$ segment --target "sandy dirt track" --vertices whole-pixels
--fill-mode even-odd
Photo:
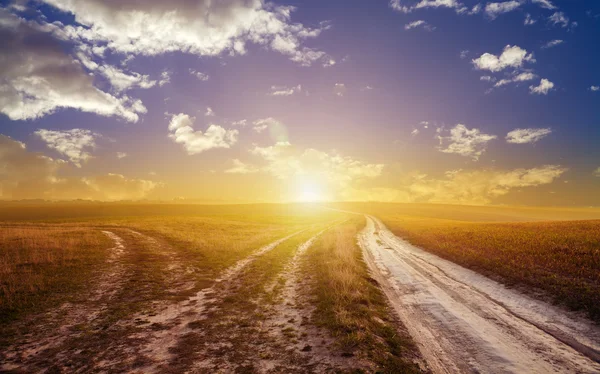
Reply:
[[[367,225],[359,236],[359,242],[375,278],[379,281],[391,303],[415,340],[431,371],[435,373],[600,373],[600,329],[585,319],[565,310],[531,298],[478,274],[422,250],[395,236],[376,218],[367,216]]]

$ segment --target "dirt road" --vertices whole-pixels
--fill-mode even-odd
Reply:
[[[600,329],[591,323],[571,313],[521,294],[485,277],[415,247],[393,235],[380,221],[373,217],[367,217],[367,226],[358,237],[374,277],[379,281],[391,303],[415,340],[430,369],[435,373],[600,373]]]

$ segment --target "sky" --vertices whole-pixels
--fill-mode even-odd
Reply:
[[[465,0],[307,0],[303,1],[223,0],[0,0],[0,199],[174,200],[219,203],[315,201],[369,201],[503,205],[600,206],[600,2],[589,0],[516,0],[488,2]]]

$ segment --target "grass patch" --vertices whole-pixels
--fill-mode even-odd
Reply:
[[[92,274],[89,269],[96,268],[102,264],[107,255],[106,249],[114,245],[111,240],[98,230],[83,227],[29,226],[5,226],[0,229],[0,325],[6,324],[27,313],[38,311],[67,298],[81,289],[89,281]]]
[[[314,318],[316,324],[331,331],[337,343],[345,354],[361,356],[376,364],[378,372],[393,373],[405,373],[420,372],[410,358],[415,356],[416,349],[407,333],[401,332],[382,292],[369,275],[367,265],[363,260],[361,251],[356,242],[357,233],[364,227],[364,218],[355,218],[350,221],[327,231],[308,250],[301,266],[306,274],[312,274],[311,288],[310,292],[316,300],[316,308]]]

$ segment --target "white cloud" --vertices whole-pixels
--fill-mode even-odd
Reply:
[[[253,122],[253,130],[258,133],[260,133],[270,128],[278,128],[282,127],[282,123],[279,121],[271,117],[263,119],[259,119]]]
[[[117,152],[116,155],[117,158],[120,159],[124,158],[128,156],[128,154],[124,152]]]
[[[600,86],[596,86],[592,85],[589,89],[591,90],[589,91],[595,92],[600,91]]]
[[[288,142],[278,142],[273,145],[266,147],[255,146],[250,153],[261,158],[265,163],[260,170],[284,181],[292,181],[309,179],[318,181],[322,188],[334,196],[341,196],[346,191],[365,180],[369,180],[379,177],[383,171],[384,165],[380,164],[367,163],[356,159],[333,152],[329,153],[310,148],[302,150],[293,146]]]
[[[337,83],[334,85],[333,92],[334,94],[341,97],[344,96],[347,91],[346,85],[342,83]]]
[[[268,94],[271,96],[289,96],[302,92],[302,87],[303,86],[300,85],[292,87],[282,86],[271,86],[271,92]]]
[[[207,107],[204,115],[208,117],[214,117],[215,115],[215,114],[212,108],[211,107]]]
[[[526,169],[517,169],[506,171],[484,170],[466,171],[460,170],[447,173],[445,179],[435,179],[420,175],[413,178],[406,188],[412,202],[420,202],[485,205],[490,203],[496,198],[506,195],[513,189],[539,186],[551,183],[562,175],[567,169],[557,165],[547,165],[541,167]]]
[[[93,77],[88,74],[78,60],[64,53],[63,48],[48,31],[49,25],[45,26],[19,18],[0,8],[0,40],[4,41],[0,46],[0,69],[2,76],[0,83],[0,111],[13,120],[23,120],[39,118],[52,113],[61,108],[70,108],[105,116],[117,116],[131,122],[137,122],[140,113],[145,113],[146,109],[141,101],[131,99],[127,96],[115,97],[94,87]]]
[[[170,83],[171,75],[171,73],[167,71],[163,71],[161,74],[161,77],[158,83],[159,86],[162,87],[165,85]]]
[[[76,129],[61,131],[57,131],[42,129],[38,129],[34,134],[43,140],[48,147],[67,157],[70,161],[78,167],[81,167],[81,164],[91,158],[91,154],[87,150],[92,149],[96,146],[95,139],[100,136],[100,135],[84,129]]]
[[[419,132],[419,129],[413,129],[411,132],[411,136],[413,136],[413,137],[419,134],[420,130]]]
[[[113,89],[117,92],[125,91],[135,87],[146,89],[155,86],[157,82],[150,79],[148,75],[143,75],[133,72],[128,74],[120,69],[110,65],[98,66],[98,71],[108,79]]]
[[[559,39],[555,39],[555,40],[550,41],[545,44],[540,48],[544,49],[551,48],[559,45],[564,43],[564,41]]]
[[[570,22],[569,18],[562,12],[555,12],[555,13],[551,15],[548,19],[552,24],[556,26],[557,25],[562,27],[565,28],[569,26]]]
[[[482,81],[493,82],[497,81],[495,80],[497,79],[491,76],[481,76],[480,79]]]
[[[315,61],[325,57],[325,53],[302,46],[304,39],[317,37],[322,31],[328,28],[328,24],[321,24],[318,28],[312,29],[290,21],[294,7],[277,5],[259,0],[244,1],[180,0],[165,1],[161,0],[148,0],[141,2],[137,0],[108,1],[104,0],[43,0],[63,11],[74,14],[78,25],[65,26],[65,30],[73,39],[79,38],[91,44],[106,44],[107,48],[119,53],[141,55],[155,55],[178,51],[204,56],[215,56],[223,54],[246,54],[246,43],[252,43],[267,47],[284,54],[303,65],[308,65]]]
[[[232,161],[233,165],[232,167],[226,170],[225,169],[225,173],[238,174],[249,174],[258,172],[259,170],[257,167],[247,164],[244,163],[238,159],[233,159]]]
[[[539,5],[540,7],[551,10],[557,9],[557,8],[551,1],[547,0],[532,0],[532,2]]]
[[[555,86],[553,82],[552,82],[547,79],[543,78],[538,86],[533,85],[529,87],[530,89],[530,93],[533,94],[540,94],[547,95],[554,87]]]
[[[197,71],[193,69],[189,69],[189,73],[197,78],[198,80],[203,81],[208,81],[210,78],[208,74],[198,71]]]
[[[416,28],[422,28],[428,31],[434,31],[436,28],[425,21],[423,20],[418,20],[407,24],[404,27],[405,30],[408,30]]]
[[[593,173],[594,176],[599,177],[600,177],[600,167],[598,167]]]
[[[232,126],[239,127],[245,127],[247,125],[247,121],[246,119],[242,119],[242,120],[235,121],[231,123]]]
[[[477,14],[481,12],[483,8],[481,4],[477,3],[479,4],[474,5],[470,11],[469,10],[468,14],[471,15]]]
[[[552,183],[564,173],[567,169],[557,165],[547,165],[528,169],[523,168],[511,170],[452,170],[445,173],[444,177],[436,178],[420,173],[411,173],[396,184],[395,188],[378,187],[374,188],[356,188],[346,190],[343,198],[352,201],[375,201],[417,203],[434,203],[480,205],[486,205],[516,189],[531,188]]]
[[[472,60],[472,62],[478,70],[488,70],[492,72],[498,72],[508,68],[521,68],[525,62],[535,62],[532,52],[528,54],[526,50],[516,46],[507,45],[499,56],[494,55],[489,53],[485,53],[478,58]]]
[[[413,9],[413,7],[402,5],[401,0],[390,0],[389,5],[393,10],[404,13],[408,13],[412,11]]]
[[[330,57],[327,57],[323,58],[323,67],[331,67],[336,65],[337,64],[336,60]]]
[[[409,6],[403,5],[404,0],[390,0],[389,5],[393,10],[404,13],[409,13],[416,9],[435,8],[447,8],[454,9],[458,12],[464,12],[464,6],[459,2],[455,0],[421,0],[415,4]]]
[[[29,152],[24,144],[0,134],[0,164],[2,168],[0,175],[0,199],[84,199],[107,200],[140,199],[145,197],[156,188],[160,186],[160,183],[139,179],[131,179],[119,174],[109,174],[80,178],[66,178],[59,175],[60,169],[67,163],[62,160],[55,160],[39,153]]]
[[[524,21],[524,25],[528,26],[531,25],[535,24],[538,21],[534,19],[533,19],[530,14],[526,14],[526,17]]]
[[[458,124],[450,130],[450,136],[446,137],[439,136],[440,144],[439,151],[446,153],[451,153],[473,158],[474,160],[478,160],[479,158],[485,151],[489,142],[497,138],[496,136],[483,133],[477,128],[469,129],[463,124]],[[443,147],[444,143],[449,143],[444,149]]]
[[[114,201],[125,200],[135,200],[144,198],[152,191],[163,184],[147,180],[128,178],[123,175],[114,173],[107,173],[109,174],[99,176],[82,178],[84,185],[90,190],[89,195],[97,199]]]
[[[518,8],[522,5],[522,2],[513,0],[508,1],[493,3],[487,3],[485,8],[485,12],[490,18],[495,18],[500,15],[505,13],[510,12]]]
[[[516,83],[520,82],[529,81],[534,79],[538,76],[530,72],[522,72],[524,73],[514,74],[510,78],[505,78],[500,80],[495,83],[494,87],[498,87],[512,83]]]
[[[200,131],[194,131],[194,127],[195,118],[185,114],[181,113],[173,116],[172,117],[168,127],[170,133],[169,136],[174,142],[182,144],[187,153],[191,155],[202,153],[211,149],[222,148],[229,148],[237,142],[238,130],[227,130],[220,126],[211,124],[204,133]]]
[[[460,52],[460,58],[463,59],[467,58],[469,53],[469,50],[464,50]]]
[[[509,132],[506,137],[507,143],[520,144],[535,143],[548,135],[553,131],[549,128],[529,128],[527,129],[516,129]]]

